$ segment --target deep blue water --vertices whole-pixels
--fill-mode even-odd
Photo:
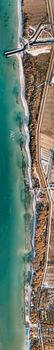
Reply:
[[[20,89],[19,78],[18,63],[15,58],[6,59],[3,54],[5,49],[16,47],[17,41],[18,29],[17,6],[17,0],[1,0],[0,3],[0,350],[19,350],[23,349],[24,337],[24,326],[23,324],[24,320],[23,309],[24,311],[23,286],[24,267],[23,264],[23,252],[25,241],[24,213],[24,181],[22,167],[22,153],[20,145],[21,135],[19,124],[21,119],[21,125],[24,120],[24,117],[20,99]],[[16,94],[17,96],[17,102],[16,99]]]

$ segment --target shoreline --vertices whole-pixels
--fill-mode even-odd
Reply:
[[[42,187],[41,184],[41,180],[42,180],[40,176],[41,175],[38,168],[38,163],[36,160],[36,129],[38,122],[38,114],[42,96],[43,88],[43,87],[39,89],[39,94],[36,86],[40,86],[41,78],[45,81],[50,57],[49,54],[45,54],[44,59],[41,54],[40,57],[34,57],[34,61],[32,57],[30,57],[26,52],[26,55],[22,56],[23,62],[24,71],[25,79],[25,94],[30,114],[29,126],[30,136],[30,151],[32,163],[31,162],[32,178],[32,182],[34,186],[34,190],[36,193],[36,220],[38,214],[38,221],[35,225],[35,229],[36,231],[34,237],[34,242],[32,237],[34,251],[34,258],[32,262],[31,267],[33,270],[30,287],[31,285],[30,304],[30,321],[31,319],[30,328],[30,346],[32,346],[32,338],[35,337],[35,336],[32,329],[32,323],[34,328],[34,323],[38,324],[38,309],[39,303],[41,299],[41,287],[43,279],[45,267],[46,259],[46,253],[48,238],[48,227],[49,209],[48,205],[49,206],[47,194],[47,190],[46,188],[46,193],[42,183]],[[38,345],[38,349],[39,347],[39,340],[41,343],[42,336],[42,334],[40,338],[39,336]],[[37,198],[39,190],[40,190],[39,197],[38,201],[37,202]],[[38,334],[38,326],[37,328],[37,336]],[[41,68],[42,70],[42,78],[41,75]],[[42,194],[42,188],[44,193]],[[33,300],[32,302],[33,298],[34,296],[34,302]],[[33,306],[34,308],[32,312],[32,310]],[[32,145],[31,143],[32,140]],[[38,208],[39,205],[39,210]]]
[[[26,138],[26,151],[28,159],[28,173],[29,183],[30,191],[32,192],[33,200],[33,213],[32,218],[34,219],[33,224],[33,230],[31,242],[31,248],[33,249],[34,255],[34,259],[36,255],[36,247],[34,250],[34,242],[36,238],[36,205],[37,195],[37,191],[38,193],[40,189],[37,188],[36,190],[36,194],[35,192],[36,184],[33,189],[32,182],[32,168],[31,161],[32,163],[31,152],[30,154],[31,150],[29,148],[30,135],[28,126],[29,124],[29,113],[27,101],[25,97],[25,77],[23,67],[23,55],[21,54],[22,55],[17,55],[17,58],[19,62],[19,71],[20,79],[21,93],[21,97],[22,105],[24,109],[25,122],[24,127]],[[25,321],[25,327],[26,329],[26,324],[27,324],[29,328],[30,322],[30,314],[31,300],[31,291],[32,287],[31,287],[33,283],[32,279],[34,278],[33,275],[34,272],[35,274],[35,269],[33,264],[30,262],[31,281],[28,285],[28,289],[30,290],[30,295],[27,289],[28,295],[28,300],[29,314],[27,317],[26,315],[27,321],[26,323]],[[30,344],[30,332],[28,332],[29,336],[29,338],[28,340],[26,336],[26,345],[27,343],[27,339],[29,344]],[[25,304],[26,302],[26,295],[25,297]],[[21,37],[20,34],[19,37]]]
[[[25,117],[24,125],[24,129],[26,137],[26,143],[25,147],[27,155],[28,163],[28,171],[29,187],[29,191],[31,191],[33,199],[32,201],[33,201],[32,209],[33,225],[33,232],[32,236],[31,249],[32,247],[34,251],[34,239],[35,235],[36,219],[36,202],[34,188],[33,189],[32,184],[31,167],[31,156],[29,146],[30,141],[29,126],[28,128],[29,122],[29,111],[27,102],[25,96],[25,78],[24,73],[22,60],[23,56],[22,54],[20,55],[17,54],[17,58],[19,63],[19,75],[20,79],[21,93],[21,98],[22,104],[24,111],[24,119]],[[20,7],[18,4],[18,15],[20,19],[20,22],[18,28],[18,43],[20,42],[20,38],[22,38],[22,16],[21,18],[22,14],[22,1],[20,1]],[[31,281],[28,286],[29,286],[29,290],[31,288],[32,278],[31,276]],[[32,270],[31,263],[30,264],[30,270],[32,274],[33,276],[33,272],[31,270]],[[26,349],[28,345],[27,344],[27,335],[26,338]],[[29,304],[29,310],[30,308],[30,303],[28,300]],[[28,338],[28,343],[30,343],[30,341]],[[29,299],[30,301],[30,297],[29,295]],[[26,302],[24,299],[24,303]],[[26,324],[25,327],[26,329]],[[26,250],[26,247],[25,248]],[[29,332],[28,333],[29,335]],[[29,339],[29,336],[28,337]],[[29,346],[30,348],[30,345]]]
[[[41,319],[44,327],[44,322],[42,317],[41,312],[39,313],[45,294],[46,302],[46,309],[47,307],[47,302],[46,287],[43,283],[45,278],[46,269],[47,265],[46,262],[48,258],[49,226],[49,222],[50,206],[48,190],[45,184],[44,177],[42,181],[41,166],[39,170],[39,162],[37,154],[37,149],[38,149],[37,145],[38,141],[36,141],[37,135],[36,130],[38,122],[39,111],[42,98],[43,91],[43,87],[41,87],[45,82],[49,65],[50,59],[49,53],[44,56],[40,55],[40,57],[32,59],[26,52],[26,55],[22,55],[22,63],[23,61],[22,70],[23,70],[22,81],[24,81],[24,84],[21,97],[22,97],[22,103],[24,108],[25,106],[25,100],[29,110],[29,130],[26,128],[27,131],[29,131],[30,142],[30,144],[28,140],[28,147],[30,147],[31,163],[31,176],[32,182],[33,196],[35,193],[35,202],[33,198],[33,208],[34,220],[32,230],[31,246],[32,246],[34,253],[34,259],[32,259],[32,263],[30,260],[30,268],[31,276],[29,286],[30,290],[30,294],[28,295],[28,287],[26,284],[26,297],[25,302],[28,306],[29,301],[29,313],[26,314],[26,324],[28,333],[27,342],[26,348],[28,348],[28,339],[29,341],[29,346],[32,348],[36,346],[35,337],[37,337],[38,341],[37,348],[41,350],[41,345],[44,349],[44,341],[42,332],[41,327]],[[37,332],[35,333],[34,327],[36,324]],[[39,88],[39,96],[38,93],[37,86]],[[26,107],[24,109],[26,117]],[[35,214],[35,207],[36,209],[36,217]],[[44,309],[44,302],[43,304],[43,311]],[[39,192],[39,198],[37,197]],[[34,134],[33,131],[33,126],[34,128]],[[32,140],[32,146],[31,143],[31,138]],[[45,320],[46,322],[46,315]],[[21,72],[21,67],[20,70]],[[25,98],[26,95],[26,100]],[[35,221],[36,218],[36,223]],[[48,294],[48,289],[47,292]],[[25,310],[26,312],[26,307]]]

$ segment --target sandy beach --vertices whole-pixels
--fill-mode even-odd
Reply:
[[[45,140],[45,148],[46,146],[46,141],[45,137],[49,129],[49,136],[53,131],[53,93],[54,91],[53,86],[48,89],[48,106],[46,98],[46,114],[44,109],[43,117],[42,130],[39,129],[40,117],[39,111],[41,106],[41,112],[44,105],[41,105],[44,88],[45,82],[47,75],[49,64],[51,56],[51,47],[49,53],[47,48],[47,51],[43,55],[43,51],[39,52],[41,54],[35,57],[35,52],[31,58],[30,51],[26,53],[23,57],[23,63],[25,79],[25,94],[29,110],[30,116],[29,120],[30,142],[30,146],[32,174],[32,180],[34,188],[37,188],[37,192],[40,185],[40,190],[38,201],[36,203],[36,227],[34,244],[35,246],[35,254],[34,258],[32,262],[33,270],[33,274],[31,290],[31,299],[30,318],[32,325],[38,324],[39,320],[39,315],[38,310],[42,305],[41,292],[43,300],[45,299],[46,305],[43,301],[43,308],[45,307],[47,309],[49,304],[48,303],[46,295],[49,291],[42,291],[42,287],[45,279],[46,271],[47,269],[47,273],[48,283],[49,283],[48,271],[47,268],[48,264],[49,242],[50,235],[51,229],[51,223],[52,215],[50,215],[50,197],[46,183],[44,180],[44,175],[46,175],[43,170],[41,175],[41,166],[42,168],[41,161],[42,161],[41,156],[41,133],[43,130],[43,140]],[[39,24],[39,22],[45,21],[45,24],[49,19],[49,11],[47,14],[47,5],[46,7],[47,1],[40,1],[36,2],[23,0],[23,17],[24,25],[23,23],[24,35],[25,38],[29,37],[29,26],[35,26]],[[43,335],[41,331],[41,322],[40,325],[40,330],[39,339],[37,343],[31,326],[30,331],[30,345],[31,349],[35,349],[37,346],[37,349],[44,349]],[[44,332],[45,322],[48,327],[49,332],[50,330],[50,326],[49,314],[48,317],[48,322],[46,316],[46,311],[44,317],[44,321],[43,323],[42,314],[40,318],[43,325],[43,330]],[[48,35],[52,34],[50,28],[50,34],[48,30]],[[38,138],[37,135],[37,128],[39,131]],[[46,285],[44,283],[44,287],[47,287],[47,282]],[[52,12],[50,18],[52,21]],[[52,285],[54,280],[52,276]],[[51,102],[52,100],[52,108],[51,106]],[[48,138],[47,140],[47,146],[48,144]],[[48,114],[48,109],[50,110]],[[45,85],[46,91],[47,89]],[[47,159],[47,155],[45,158]],[[50,112],[51,107],[51,114]],[[53,314],[53,307],[52,312]],[[38,337],[38,330],[37,335]],[[53,271],[52,274],[53,277]],[[38,118],[39,115],[39,120]],[[53,174],[53,169],[52,172]],[[40,184],[41,182],[41,187]],[[53,248],[52,251],[53,253]],[[48,78],[49,79],[49,75]],[[38,128],[37,127],[38,124]]]

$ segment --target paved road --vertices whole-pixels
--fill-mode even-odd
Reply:
[[[49,80],[52,72],[54,61],[54,54],[52,49],[51,57],[49,65],[46,79],[43,93],[40,109],[39,113],[38,122],[36,130],[36,143],[37,141],[36,148],[37,158],[38,166],[37,171],[39,175],[41,184],[41,188],[43,186],[44,189],[44,185],[47,191],[47,195],[49,200],[49,226],[48,243],[47,250],[46,259],[46,263],[44,271],[44,274],[41,287],[42,288],[45,283],[46,274],[48,265],[49,249],[50,242],[51,232],[51,228],[52,212],[52,199],[50,189],[49,191],[47,180],[45,180],[45,178],[44,173],[42,177],[42,166],[40,164],[40,132],[42,120],[44,114],[44,110],[47,96],[49,87],[47,86],[46,85],[46,81]]]

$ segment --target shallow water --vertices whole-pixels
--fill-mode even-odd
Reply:
[[[23,255],[23,251],[25,243],[24,211],[24,181],[22,169],[22,154],[20,146],[20,142],[21,136],[19,128],[19,117],[21,121],[21,124],[24,120],[24,116],[20,99],[20,87],[18,73],[18,64],[17,59],[13,58],[6,59],[3,54],[4,50],[9,48],[16,47],[17,41],[18,29],[17,6],[17,1],[6,0],[2,0],[0,4],[0,350],[15,350],[19,350],[23,349],[25,331],[23,321],[24,323],[24,301],[23,294],[24,274]],[[17,96],[17,104],[16,101],[16,94]]]

